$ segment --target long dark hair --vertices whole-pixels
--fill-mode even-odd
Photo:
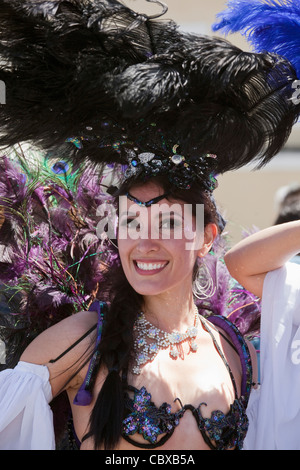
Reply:
[[[99,347],[99,360],[93,376],[95,380],[100,367],[106,368],[108,372],[91,414],[89,431],[83,438],[93,437],[95,449],[102,447],[109,449],[115,448],[120,438],[124,411],[124,389],[127,385],[127,371],[132,359],[133,351],[133,326],[138,314],[142,307],[143,297],[135,291],[126,278],[122,266],[118,263],[107,271],[104,277],[105,292],[101,291],[108,301],[109,307],[105,320],[105,325],[102,338]],[[219,224],[220,217],[211,194],[196,185],[188,190],[177,189],[171,186],[167,179],[162,177],[154,178],[163,188],[164,192],[168,194],[168,198],[179,200],[192,205],[194,215],[197,204],[204,204],[204,224],[213,223]],[[128,182],[118,191],[117,196],[125,194],[129,190],[132,183]],[[94,381],[89,385],[93,389]]]

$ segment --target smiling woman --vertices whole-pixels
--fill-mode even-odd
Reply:
[[[152,211],[154,206],[144,207],[144,214],[140,222],[145,226],[140,228],[139,238],[133,240],[131,230],[126,239],[119,239],[119,251],[123,269],[128,280],[136,291],[144,295],[148,292],[154,294],[162,293],[167,290],[171,299],[181,305],[184,299],[189,299],[187,293],[183,294],[182,298],[175,300],[174,289],[178,291],[179,287],[188,292],[191,290],[193,272],[197,257],[203,257],[210,249],[217,233],[217,225],[209,224],[201,227],[198,220],[198,231],[195,233],[196,225],[195,215],[192,220],[183,218],[184,201],[176,201],[176,208],[174,199],[168,200],[169,196],[158,182],[154,180],[132,188],[130,193],[135,199],[140,201],[138,208],[147,201],[161,198],[155,205],[156,211]],[[194,236],[193,246],[187,249],[187,240],[185,233],[189,222],[193,222]],[[128,200],[128,209],[130,212],[134,203]],[[155,233],[153,229],[159,223],[159,231]],[[159,215],[164,211],[160,221]],[[202,205],[202,199],[197,203]],[[122,223],[122,213],[119,221]],[[203,237],[203,243],[198,242]],[[194,208],[198,205],[194,201]],[[172,219],[172,227],[169,225]],[[192,194],[190,190],[190,201]],[[184,286],[188,282],[188,287]]]
[[[245,53],[225,40],[181,32],[172,21],[156,20],[167,10],[164,2],[149,0],[161,7],[161,13],[151,17],[134,11],[118,0],[78,0],[36,1],[0,0],[0,76],[7,85],[7,105],[0,108],[0,144],[10,146],[26,140],[46,152],[45,163],[59,155],[59,162],[46,173],[23,177],[29,152],[24,152],[19,171],[6,157],[1,160],[0,195],[5,217],[0,232],[6,258],[1,260],[0,281],[14,284],[21,297],[22,320],[27,323],[16,368],[8,366],[0,375],[0,447],[6,449],[55,449],[55,437],[49,403],[66,394],[71,417],[68,430],[72,448],[126,450],[159,448],[163,450],[242,449],[248,428],[247,405],[256,376],[255,352],[226,316],[228,296],[224,302],[218,267],[209,275],[208,258],[225,225],[212,197],[219,174],[236,169],[254,160],[265,165],[283,146],[300,111],[292,99],[296,74],[290,62],[280,55]],[[119,227],[108,217],[95,228],[92,211],[98,215],[119,213]],[[108,170],[112,179],[103,195]],[[84,307],[74,315],[74,304]],[[107,224],[111,238],[102,232]],[[218,304],[224,315],[216,315]],[[230,292],[228,281],[222,288]]]
[[[174,449],[228,448],[240,447],[246,427],[246,418],[240,394],[247,398],[249,391],[245,383],[252,383],[250,368],[242,374],[241,370],[250,357],[248,348],[241,338],[237,339],[235,331],[228,322],[223,326],[231,331],[227,339],[233,336],[235,342],[246,348],[247,353],[239,355],[231,342],[227,343],[214,326],[199,315],[194,299],[193,282],[198,276],[198,264],[209,252],[218,233],[222,232],[223,222],[212,199],[212,194],[198,185],[191,186],[188,191],[178,188],[170,183],[167,176],[161,175],[145,180],[137,175],[133,181],[125,181],[116,194],[116,200],[123,194],[129,195],[121,205],[118,224],[130,226],[134,220],[134,237],[129,228],[127,237],[118,238],[118,249],[121,264],[108,271],[105,284],[109,294],[110,313],[106,317],[106,323],[99,348],[101,359],[92,371],[95,378],[104,363],[109,364],[108,374],[101,384],[98,397],[92,410],[89,432],[81,438],[81,448],[87,449],[101,446],[101,431],[105,442],[107,435],[104,419],[117,427],[117,411],[121,426],[117,434],[114,446],[119,449],[150,448]],[[183,207],[186,203],[193,214],[186,219],[193,224],[194,240],[188,250],[184,229],[185,224]],[[233,402],[234,409],[239,409],[240,430],[237,435],[235,425],[228,429],[229,411]],[[196,227],[197,205],[203,205],[204,221]],[[171,218],[180,220],[180,229],[174,237],[177,226],[169,223]],[[219,414],[218,426],[213,426],[213,413]],[[153,238],[153,225],[157,225],[157,217],[159,222],[159,230]],[[200,395],[207,402],[205,413],[199,399]],[[158,407],[162,397],[171,405]],[[221,436],[226,427],[226,437],[216,439],[217,433]],[[201,362],[203,355],[209,359],[204,366]],[[167,236],[164,231],[164,224],[167,220],[168,225]],[[136,208],[142,213],[137,222]],[[113,413],[109,416],[107,410],[108,404]],[[175,431],[181,420],[185,423]],[[122,368],[122,378],[116,372]]]

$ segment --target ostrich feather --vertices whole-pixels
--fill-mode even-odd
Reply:
[[[189,158],[194,158],[213,153],[219,157],[212,161],[216,174],[239,168],[254,160],[264,165],[279,152],[289,136],[300,110],[288,100],[293,95],[292,83],[297,78],[289,62],[278,55],[248,53],[231,44],[227,40],[182,32],[173,21],[156,19],[136,12],[116,0],[0,0],[0,79],[6,84],[6,104],[0,107],[0,145],[9,147],[21,142],[28,142],[63,159],[76,163],[88,160],[104,166],[108,164],[127,165],[129,151],[136,148],[138,153],[149,152],[168,158],[177,144],[179,153]]]
[[[222,31],[226,34],[239,32],[243,34],[252,45],[257,52],[267,51],[278,54],[285,57],[292,63],[296,70],[297,75],[300,79],[300,0],[229,0],[227,4],[228,8],[224,11],[218,14],[219,21],[213,25],[213,31]]]

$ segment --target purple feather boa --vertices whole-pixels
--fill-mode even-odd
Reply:
[[[112,198],[104,193],[97,177],[88,166],[81,171],[80,175],[76,178],[71,174],[66,182],[41,165],[41,169],[36,173],[24,162],[14,162],[3,156],[0,160],[0,212],[2,216],[0,223],[0,282],[5,290],[20,296],[19,313],[28,320],[32,331],[38,332],[61,320],[65,316],[80,310],[87,310],[90,304],[98,293],[105,264],[112,264],[118,256],[113,246],[108,246],[107,242],[96,235],[97,218],[97,208],[102,202]]]

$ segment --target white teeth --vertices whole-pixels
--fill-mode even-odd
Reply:
[[[157,264],[159,263],[153,264],[155,263],[146,263],[136,262],[137,265],[139,269],[146,270],[154,270],[159,269],[165,266],[166,264],[167,263],[160,264],[162,263]]]

